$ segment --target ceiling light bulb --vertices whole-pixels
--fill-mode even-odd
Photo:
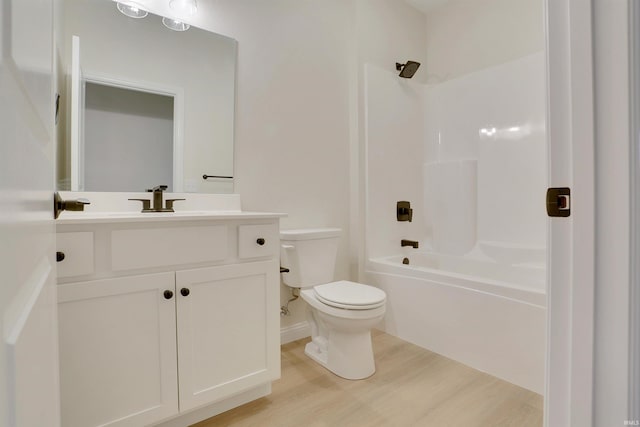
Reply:
[[[169,7],[179,16],[191,16],[197,12],[197,5],[196,0],[169,0]]]
[[[185,31],[189,29],[190,25],[178,20],[173,19],[171,18],[163,17],[162,21],[165,26],[166,27],[174,31]]]
[[[137,19],[147,17],[148,13],[142,6],[137,3],[133,1],[124,1],[122,2],[117,2],[117,8],[120,12],[129,17]]]

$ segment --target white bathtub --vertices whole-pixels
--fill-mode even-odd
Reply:
[[[382,288],[388,294],[387,311],[381,328],[386,332],[425,348],[538,393],[543,393],[546,337],[546,320],[545,269],[538,263],[507,264],[485,259],[467,258],[416,252],[409,256],[410,265],[402,265],[403,255],[369,260],[366,270],[366,283]]]

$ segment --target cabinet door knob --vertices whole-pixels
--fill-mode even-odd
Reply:
[[[190,294],[190,290],[187,288],[182,288],[180,291],[181,295],[186,297],[187,296]]]
[[[164,294],[164,298],[168,300],[172,298],[173,296],[173,292],[170,290],[165,290],[163,296]]]
[[[263,238],[258,238],[256,241],[257,244],[261,246],[265,244],[265,239]]]
[[[65,259],[65,255],[64,252],[58,251],[56,253],[56,261],[59,262],[63,261]]]

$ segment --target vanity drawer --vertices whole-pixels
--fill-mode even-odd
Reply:
[[[69,232],[67,233],[56,233],[56,251],[64,253],[64,259],[57,263],[57,277],[62,278],[89,275],[94,273],[94,232]]]
[[[279,237],[278,226],[275,224],[262,224],[260,225],[240,225],[238,228],[238,252],[241,259],[273,256],[279,253]]]
[[[199,227],[182,227],[139,229],[115,230],[111,232],[111,250],[112,270],[117,271],[209,262],[221,261],[228,257],[228,226],[201,226]]]

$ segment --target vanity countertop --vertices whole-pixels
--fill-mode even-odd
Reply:
[[[164,213],[160,212],[156,213],[126,212],[63,212],[56,221],[56,224],[67,225],[97,223],[150,222],[209,220],[259,219],[283,218],[287,214],[279,213],[240,211],[177,211],[172,213]]]
[[[148,212],[142,213],[140,202],[132,199],[149,199],[153,196],[149,193],[81,192],[60,192],[61,199],[72,199],[83,198],[91,201],[82,212],[63,211],[56,220],[57,225],[71,225],[105,223],[165,222],[186,221],[219,220],[270,219],[286,217],[288,215],[280,213],[245,211],[241,209],[240,195],[236,194],[206,194],[184,193],[163,193],[163,199],[182,199],[174,207],[176,212]]]

